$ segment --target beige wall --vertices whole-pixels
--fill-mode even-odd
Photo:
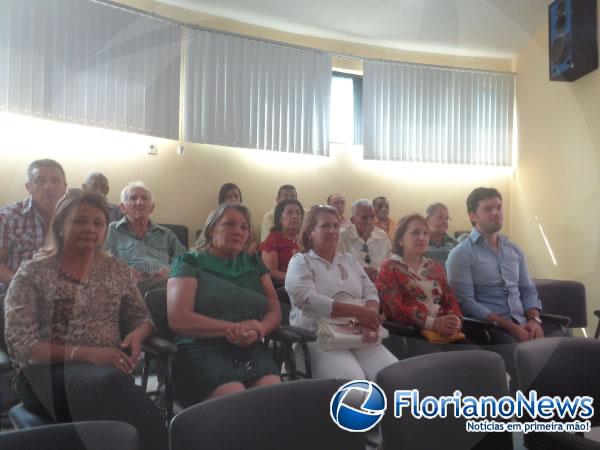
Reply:
[[[25,169],[29,161],[42,157],[55,158],[64,165],[70,186],[78,188],[88,171],[99,170],[108,175],[111,184],[110,201],[118,202],[119,191],[128,180],[144,179],[154,191],[157,204],[155,219],[161,222],[183,223],[195,231],[204,220],[208,211],[216,205],[218,187],[231,180],[241,187],[244,199],[254,214],[254,224],[259,225],[263,214],[273,207],[278,186],[288,183],[295,184],[304,205],[324,203],[329,192],[343,192],[349,202],[362,197],[372,199],[380,194],[390,197],[393,218],[415,211],[423,212],[426,206],[435,201],[447,202],[454,220],[450,229],[465,229],[469,227],[464,209],[465,196],[476,185],[496,185],[505,193],[509,192],[510,171],[416,166],[385,162],[362,161],[361,148],[349,146],[333,146],[330,159],[203,145],[187,144],[183,157],[176,154],[176,142],[110,131],[13,116],[0,116],[4,145],[0,170],[0,205],[23,198],[26,194],[23,184]],[[158,156],[146,155],[147,147],[152,143],[158,146]]]
[[[360,148],[349,146],[332,146],[331,158],[317,158],[203,145],[186,144],[183,157],[176,154],[176,142],[128,134],[13,116],[0,115],[0,127],[3,145],[0,149],[0,206],[24,197],[23,177],[27,162],[40,157],[52,157],[64,164],[70,186],[79,186],[87,173],[95,169],[106,173],[113,187],[108,199],[118,202],[118,192],[128,180],[144,179],[155,192],[157,207],[154,216],[157,221],[181,223],[194,230],[203,222],[209,209],[215,206],[218,188],[223,182],[233,181],[241,186],[244,199],[254,214],[254,224],[259,226],[263,214],[273,208],[277,188],[282,184],[291,183],[296,185],[302,202],[307,206],[316,203],[324,203],[329,192],[343,192],[349,203],[357,198],[384,195],[390,197],[392,217],[396,218],[415,211],[423,212],[427,205],[436,201],[447,203],[454,220],[450,225],[451,231],[469,228],[464,205],[465,198],[472,188],[481,185],[496,185],[505,195],[507,205],[510,199],[511,171],[405,165],[398,163],[382,163],[362,160]],[[121,2],[159,14],[220,29],[318,48],[369,57],[376,57],[434,64],[452,65],[497,70],[511,70],[511,62],[504,60],[467,58],[400,51],[290,34],[190,12],[144,0],[129,0]],[[335,58],[335,65],[360,69],[355,60]],[[150,144],[158,145],[158,156],[149,156],[145,152]]]
[[[512,193],[510,230],[514,238],[525,248],[531,269],[536,276],[578,280],[586,284],[590,326],[590,332],[597,322],[591,311],[600,307],[600,198],[599,194],[600,182],[600,71],[596,71],[572,83],[550,82],[548,75],[547,28],[540,30],[518,57],[516,62],[517,78],[517,106],[519,118],[519,161]],[[549,242],[556,256],[557,266],[553,264],[536,222],[535,215],[543,226]]]

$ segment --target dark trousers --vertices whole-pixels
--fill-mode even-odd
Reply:
[[[382,341],[383,345],[395,356],[399,359],[401,359],[434,353],[449,351],[476,350],[481,348],[469,339],[447,344],[437,344],[431,343],[419,333],[415,333],[407,336],[399,336],[391,334],[389,338]]]
[[[59,422],[67,422],[93,420],[115,420],[129,423],[138,430],[141,450],[168,450],[167,433],[162,415],[160,411],[140,386],[136,386],[132,377],[115,368],[78,362],[74,363],[31,366],[24,368],[18,377],[17,390],[25,406],[33,412],[46,413]]]
[[[503,359],[505,364],[506,370],[509,374],[511,378],[511,392],[516,389],[515,380],[516,382],[516,364],[514,355],[516,346],[519,342],[516,338],[507,332],[499,328],[488,329],[491,345],[482,345],[482,349],[489,350],[498,353]],[[545,337],[563,336],[563,332],[559,325],[545,320],[542,326]],[[480,337],[471,334],[468,336],[476,342],[484,343]]]

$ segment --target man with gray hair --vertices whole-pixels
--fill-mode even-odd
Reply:
[[[26,199],[6,206],[0,209],[0,296],[6,290],[21,262],[31,259],[33,255],[42,245],[45,239],[55,206],[59,200],[65,193],[67,187],[64,170],[58,162],[50,159],[40,159],[28,164],[25,186],[29,195]]]
[[[383,261],[391,256],[391,246],[390,241],[386,233],[374,224],[375,217],[372,203],[366,199],[358,199],[352,205],[351,226],[341,231],[338,243],[338,250],[344,252],[350,253],[355,256],[373,281],[377,275],[380,266]]]
[[[451,237],[447,233],[450,219],[447,206],[442,203],[438,202],[428,206],[426,210],[426,217],[429,227],[430,232],[429,243],[429,247],[426,253],[426,256],[439,262],[444,265],[451,250],[458,244],[457,240]]]
[[[82,189],[94,192],[106,197],[109,191],[109,183],[107,177],[103,174],[99,172],[92,172],[87,175],[82,185]],[[120,220],[124,215],[119,205],[113,204],[107,202],[109,213],[109,223]]]
[[[107,250],[133,268],[139,282],[138,286],[142,292],[146,291],[164,284],[168,275],[171,264],[175,258],[183,254],[186,250],[172,231],[149,220],[155,206],[151,192],[141,180],[128,183],[121,193],[121,207],[125,215],[121,220],[110,224],[107,239]]]

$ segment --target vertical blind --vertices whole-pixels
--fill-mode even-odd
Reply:
[[[504,166],[511,165],[515,74],[374,61],[365,61],[363,87],[364,159],[393,160],[448,164],[462,164]]]
[[[293,48],[200,30],[187,30],[188,36],[185,69],[184,126],[183,130],[184,140],[194,142],[325,156],[329,155],[329,102],[332,67],[331,56],[320,52]]]
[[[177,139],[179,128],[179,102],[181,35],[179,27],[165,21],[89,1],[75,0],[0,0],[0,111],[13,112],[45,118]]]

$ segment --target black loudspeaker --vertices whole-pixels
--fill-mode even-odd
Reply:
[[[555,0],[549,6],[548,12],[549,16],[549,75],[551,81],[573,81],[598,68],[597,24],[597,5],[596,0]]]

